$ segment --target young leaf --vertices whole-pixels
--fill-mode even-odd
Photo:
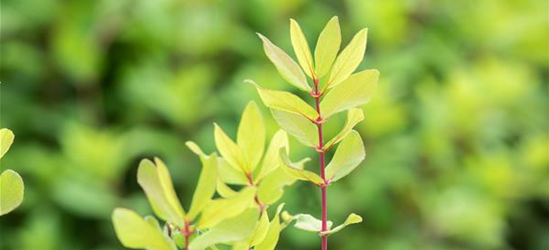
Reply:
[[[220,180],[217,180],[217,187],[216,189],[219,194],[222,198],[228,198],[236,194],[237,194],[237,192],[233,190],[228,186]]]
[[[306,146],[313,147],[317,147],[318,143],[317,127],[309,120],[300,115],[278,110],[271,110],[273,117],[277,122],[281,128],[297,139],[300,142]]]
[[[208,231],[194,239],[189,246],[189,250],[203,250],[216,244],[234,242],[243,240],[251,235],[256,227],[259,212],[257,208],[252,208],[240,212],[238,216],[226,220],[213,227]]]
[[[291,24],[290,27],[291,40],[293,48],[299,63],[307,75],[312,78],[314,75],[313,61],[308,43],[298,23],[294,19],[290,19]]]
[[[298,214],[293,216],[296,221],[294,225],[294,227],[307,231],[314,232],[321,232],[322,230],[322,221],[317,219],[312,216],[308,214]],[[327,221],[328,229],[330,229],[333,223],[331,221]]]
[[[346,176],[352,171],[364,160],[365,156],[365,152],[363,142],[358,132],[352,130],[343,140],[337,149],[332,160],[326,168],[326,178],[332,182],[334,182]]]
[[[263,213],[252,235],[249,239],[247,243],[248,243],[248,247],[245,249],[249,249],[254,246],[255,246],[263,241],[266,236],[267,232],[269,228],[269,220],[268,215],[266,211],[263,211]]]
[[[299,165],[291,162],[287,153],[284,149],[280,149],[280,163],[283,167],[287,174],[297,179],[309,181],[317,185],[320,185],[324,183],[324,182],[321,177],[316,174],[312,172],[307,170],[301,169]]]
[[[322,232],[319,234],[324,235],[330,235],[338,232],[345,228],[346,226],[359,223],[363,221],[362,217],[353,213],[347,217],[347,218],[344,223],[326,232]]]
[[[295,61],[282,50],[271,42],[269,39],[258,33],[258,36],[262,39],[265,52],[267,56],[275,66],[282,77],[291,84],[302,90],[307,91],[311,91],[311,87],[308,85],[307,80],[304,74],[299,67]]]
[[[367,29],[363,29],[358,32],[347,46],[341,53],[337,58],[332,68],[330,76],[327,84],[325,85],[324,90],[330,88],[334,87],[349,77],[362,61],[366,48],[367,33]]]
[[[310,120],[314,120],[318,117],[318,113],[310,106],[304,101],[297,96],[289,92],[265,89],[260,87],[254,82],[248,79],[247,82],[255,86],[262,100],[267,107],[274,109],[302,115]]]
[[[4,155],[7,151],[8,151],[14,140],[14,135],[12,131],[6,128],[2,128],[1,130],[0,128],[0,160]]]
[[[348,111],[347,118],[346,122],[342,130],[333,138],[327,143],[324,145],[323,149],[326,151],[334,145],[341,141],[344,138],[348,135],[355,125],[362,121],[364,119],[364,115],[362,110],[357,108],[353,108]]]
[[[211,154],[209,157],[201,156],[202,167],[202,171],[196,187],[195,191],[193,195],[192,201],[188,215],[188,220],[193,221],[196,217],[204,208],[208,204],[215,192],[218,177],[217,158],[215,154]]]
[[[257,180],[260,181],[266,176],[273,171],[278,168],[279,164],[278,157],[279,159],[279,149],[284,148],[288,149],[289,147],[288,137],[286,132],[282,130],[278,130],[275,134],[271,140],[268,148],[266,152],[260,169],[259,170],[258,174],[255,175]]]
[[[216,124],[214,124],[214,131],[215,143],[218,150],[224,159],[233,167],[244,172],[249,174],[250,170],[244,154],[239,146],[231,140],[221,128]]]
[[[171,250],[176,250],[175,244],[162,234],[161,230],[152,224],[142,218],[137,214],[130,210],[122,208],[116,208],[112,214],[112,218],[116,234],[123,245],[128,248],[139,249]]]
[[[20,175],[16,172],[12,170],[8,169],[0,175],[0,216],[8,213],[12,211],[16,208],[22,203],[24,195],[24,184],[22,179]]]
[[[317,77],[319,78],[323,77],[327,73],[328,73],[335,59],[340,48],[341,40],[341,35],[339,21],[337,16],[333,17],[330,20],[320,34],[317,43],[314,53]]]
[[[261,242],[255,246],[254,250],[274,250],[278,242],[279,237],[281,229],[280,222],[280,218],[279,220],[281,210],[284,206],[284,203],[279,205],[276,211],[275,217],[270,222],[268,230],[262,242]]]
[[[224,159],[220,157],[218,157],[218,168],[219,172],[218,176],[220,180],[221,180],[225,183],[230,184],[240,185],[244,185],[248,184],[248,180],[243,171],[240,170],[233,167]]]
[[[272,204],[279,200],[282,196],[284,187],[292,185],[296,180],[295,178],[286,173],[286,171],[281,168],[278,168],[268,174],[259,184],[257,194],[260,201],[265,204]],[[302,162],[294,163],[298,166],[301,170],[305,161],[300,161]]]
[[[320,105],[321,107],[323,118],[326,119],[332,115],[337,113],[369,102],[371,96],[376,87],[379,76],[379,71],[375,70],[365,70],[352,75],[346,80],[338,86],[326,94]]]
[[[265,145],[265,130],[263,118],[256,103],[251,101],[246,107],[243,113],[237,133],[237,143],[246,157],[249,164],[250,170],[253,170],[259,163],[263,154]]]
[[[236,216],[241,213],[252,204],[256,192],[256,188],[251,187],[247,187],[233,196],[226,198],[213,200],[209,204],[203,211],[200,219],[198,223],[197,222],[197,227],[201,229],[209,228],[213,227],[223,220],[231,218]]]
[[[143,189],[155,213],[163,220],[173,223],[178,226],[184,226],[184,221],[185,213],[173,188],[171,178],[165,165],[159,160],[155,158],[157,165],[147,159],[145,159],[140,162],[138,170],[138,183]]]

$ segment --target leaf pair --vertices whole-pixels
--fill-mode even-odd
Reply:
[[[0,174],[0,216],[4,215],[14,210],[22,203],[24,195],[24,185],[23,181],[21,177],[17,172],[8,169]],[[14,135],[12,131],[8,129],[4,128],[0,130],[0,160],[9,149],[13,143],[14,139]]]
[[[352,212],[342,224],[332,229],[333,222],[329,221],[327,223],[328,227],[328,231],[322,231],[322,221],[317,219],[311,215],[307,214],[299,214],[292,216],[291,220],[296,220],[294,227],[306,231],[315,232],[322,236],[323,235],[329,235],[334,234],[340,231],[349,225],[356,224],[362,222],[362,217],[353,213]]]

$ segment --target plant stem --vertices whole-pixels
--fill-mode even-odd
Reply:
[[[193,232],[190,229],[190,222],[185,221],[185,227],[183,231],[183,232],[185,239],[185,246],[184,250],[188,250],[189,248],[189,240],[190,236]]]
[[[314,97],[316,106],[316,110],[319,115],[315,123],[318,129],[318,145],[317,150],[319,154],[320,170],[320,177],[324,180],[324,184],[320,186],[321,190],[322,200],[322,232],[328,231],[327,222],[327,182],[325,176],[325,153],[323,149],[324,144],[323,139],[323,131],[322,127],[323,119],[321,115],[320,102],[321,94],[319,91],[319,80],[313,77],[314,88],[314,92],[312,96]],[[322,250],[328,250],[327,235],[322,235],[321,240]]]

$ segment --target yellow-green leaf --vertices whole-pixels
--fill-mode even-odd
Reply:
[[[8,169],[0,175],[0,216],[8,213],[12,211],[16,208],[22,203],[24,195],[24,184],[22,179],[20,175],[16,172],[12,170]]]
[[[251,171],[258,165],[264,152],[265,142],[265,128],[263,118],[256,103],[251,101],[246,107],[244,111],[238,128],[237,137],[237,143],[247,160],[247,162]]]
[[[321,232],[322,230],[322,221],[308,214],[298,214],[293,216],[296,222],[294,225],[294,227],[307,231],[314,232]],[[330,229],[333,223],[331,221],[327,221],[328,230],[329,229]]]
[[[326,168],[326,178],[332,182],[334,182],[346,176],[352,171],[363,161],[366,156],[362,139],[357,131],[352,130],[343,140],[337,149],[332,160]]]
[[[196,217],[204,208],[210,201],[215,192],[218,176],[217,158],[215,154],[211,154],[210,156],[204,156],[204,155],[200,157],[202,165],[202,171],[194,193],[192,201],[188,215],[188,220],[193,221]]]
[[[254,82],[248,79],[247,82],[255,86],[261,98],[265,105],[270,108],[288,112],[302,115],[310,120],[314,120],[318,117],[318,113],[309,105],[304,101],[297,96],[289,92],[273,90],[264,89],[259,86]]]
[[[243,212],[247,208],[254,202],[254,197],[256,192],[256,188],[252,187],[247,187],[232,196],[227,198],[216,199],[210,202],[208,206],[203,210],[201,217],[197,224],[197,228],[204,229],[213,227],[223,220],[231,218],[236,216]]]
[[[233,190],[223,182],[221,180],[217,180],[217,187],[216,189],[219,194],[222,198],[227,198],[237,194],[237,192]]]
[[[280,218],[279,220],[281,210],[284,206],[284,203],[279,205],[277,209],[274,217],[271,221],[268,228],[267,232],[264,238],[260,243],[255,246],[254,250],[274,250],[278,242],[281,229],[280,222]]]
[[[312,172],[307,170],[301,169],[299,165],[291,162],[287,153],[284,149],[280,149],[280,160],[284,170],[291,176],[297,179],[309,181],[317,185],[320,185],[324,183],[324,182],[321,177],[316,174]]]
[[[263,203],[269,205],[274,203],[278,201],[282,196],[284,187],[294,184],[297,179],[287,174],[285,170],[281,168],[277,168],[268,174],[260,183],[258,187],[257,195],[259,200]],[[294,164],[298,166],[298,168],[302,169],[304,164],[308,159]]]
[[[366,48],[367,34],[367,29],[362,29],[355,35],[351,41],[344,50],[340,53],[335,62],[332,68],[330,76],[328,82],[323,89],[331,88],[336,86],[343,81],[349,77],[359,65],[363,59]]]
[[[168,171],[165,165],[159,159],[155,159],[156,165],[148,159],[145,159],[140,162],[138,170],[138,183],[143,189],[153,209],[157,216],[164,220],[172,223],[178,226],[184,226],[184,221],[185,213],[176,194]]]
[[[277,122],[281,128],[297,139],[298,141],[306,146],[312,147],[316,147],[318,144],[318,135],[317,128],[311,121],[300,115],[279,110],[274,110],[273,108],[272,113],[273,117]]]
[[[164,235],[158,227],[147,221],[133,211],[122,208],[116,208],[112,215],[112,219],[117,237],[125,247],[129,248],[138,249],[170,250],[175,250],[176,248],[175,244]]]
[[[379,71],[375,70],[365,70],[352,75],[346,80],[338,86],[326,94],[320,105],[322,112],[323,118],[327,119],[329,117],[337,113],[369,102],[371,96],[377,86],[379,75]]]
[[[337,16],[333,17],[330,20],[320,34],[317,42],[314,54],[315,58],[315,68],[318,78],[322,77],[328,73],[335,59],[340,48],[341,42],[341,35],[339,21]]]
[[[243,185],[244,185],[248,184],[248,180],[246,176],[242,170],[233,167],[224,159],[220,157],[218,157],[218,164],[219,176],[218,174],[219,179],[228,184]]]
[[[326,232],[321,232],[320,235],[330,235],[338,232],[345,228],[346,226],[359,223],[363,221],[362,217],[356,214],[352,213],[347,218],[344,223]]]
[[[267,212],[264,210],[258,223],[252,235],[248,240],[248,249],[262,242],[266,236],[267,233],[269,228],[269,220]]]
[[[355,125],[362,121],[364,119],[364,115],[362,109],[353,108],[348,111],[346,123],[345,124],[341,131],[333,138],[327,143],[324,145],[323,149],[326,151],[334,145],[341,141],[344,138],[348,135]]]
[[[278,168],[279,164],[278,157],[279,159],[279,148],[289,148],[289,143],[287,133],[282,130],[278,130],[272,138],[269,144],[267,151],[266,151],[260,168],[258,174],[255,175],[257,181],[261,181],[264,177],[273,171]]]
[[[14,135],[12,131],[6,128],[2,128],[1,130],[0,128],[0,160],[4,155],[7,151],[8,151],[14,140]]]
[[[294,19],[290,19],[290,28],[291,40],[293,48],[299,63],[307,75],[312,78],[314,75],[314,71],[313,62],[309,46],[307,41],[298,23]]]
[[[258,36],[262,39],[263,43],[264,50],[267,56],[275,66],[282,77],[291,84],[302,90],[307,91],[311,91],[311,87],[308,85],[307,80],[304,74],[299,67],[295,61],[282,50],[271,42],[269,39],[258,33]]]
[[[218,150],[224,159],[233,167],[246,173],[249,173],[250,171],[246,158],[240,147],[226,135],[226,133],[216,124],[214,124],[214,131],[215,143]]]

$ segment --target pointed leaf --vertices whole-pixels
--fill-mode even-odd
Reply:
[[[237,194],[237,192],[233,190],[228,186],[220,180],[217,180],[217,187],[216,189],[219,194],[222,198],[228,198],[236,194]]]
[[[12,170],[8,169],[0,175],[0,216],[8,213],[12,211],[16,208],[22,203],[24,195],[24,184],[22,179],[20,175],[16,172]]]
[[[279,154],[279,149],[284,148],[289,149],[289,144],[288,137],[286,132],[282,130],[278,130],[272,138],[269,145],[264,157],[261,168],[259,169],[259,173],[257,174],[255,180],[260,181],[267,175],[279,167],[279,160],[278,162]]]
[[[294,225],[294,227],[307,231],[314,232],[321,232],[322,230],[322,221],[315,218],[311,215],[307,214],[298,214],[292,217],[297,221]],[[330,221],[327,222],[328,229],[330,229],[333,223]]]
[[[280,218],[279,220],[281,210],[284,206],[284,203],[279,205],[276,211],[275,216],[271,221],[267,232],[262,242],[261,242],[255,246],[254,250],[274,250],[278,242],[281,229],[280,222]]]
[[[225,132],[216,124],[214,124],[214,129],[215,143],[218,150],[224,159],[233,167],[246,173],[249,173],[250,171],[249,167],[244,154],[239,146],[227,136]]]
[[[304,71],[308,76],[312,78],[314,74],[313,62],[309,46],[307,41],[298,23],[294,19],[290,19],[291,24],[290,27],[291,40],[293,48],[299,63]]]
[[[269,205],[274,203],[278,201],[282,196],[284,187],[294,184],[297,179],[287,174],[285,170],[281,168],[278,168],[268,174],[260,183],[258,189],[257,195],[259,200],[263,203]],[[303,170],[304,161],[302,161],[294,164],[299,168]]]
[[[359,133],[353,130],[343,140],[337,149],[332,160],[326,168],[326,178],[332,182],[334,182],[344,177],[354,170],[364,159],[366,154],[365,153],[363,142],[361,138]]]
[[[141,217],[141,216],[130,210],[122,208],[116,208],[112,214],[112,218],[116,234],[123,245],[128,248],[139,249],[171,250],[175,250],[176,248],[174,243],[162,234],[161,230]]]
[[[324,235],[330,235],[338,232],[345,228],[346,226],[359,223],[363,221],[362,217],[353,213],[347,217],[347,218],[344,223],[326,232],[322,232],[319,234]]]
[[[243,113],[237,133],[237,143],[246,157],[249,164],[250,170],[253,170],[259,163],[263,154],[265,145],[265,128],[263,118],[256,103],[251,101],[246,107]]]
[[[379,71],[375,70],[364,70],[351,76],[338,86],[326,94],[320,105],[321,107],[323,118],[326,119],[332,115],[337,113],[369,102],[371,96],[376,87],[379,76]]]
[[[210,201],[215,192],[218,176],[217,158],[215,154],[211,154],[210,156],[201,156],[202,167],[202,171],[194,193],[192,201],[188,215],[188,220],[193,221],[196,217],[204,208]]]
[[[272,110],[273,117],[277,122],[281,128],[297,139],[298,141],[306,146],[312,147],[316,147],[318,145],[318,141],[317,128],[311,121],[300,115],[278,110]]]
[[[0,160],[4,155],[7,151],[8,151],[14,140],[14,135],[12,131],[6,128],[2,128],[1,130],[0,128]]]
[[[364,119],[364,115],[362,110],[353,108],[348,111],[347,118],[346,122],[342,130],[323,147],[324,151],[326,151],[334,145],[341,141],[344,138],[348,135],[355,125],[362,121]]]
[[[306,91],[311,91],[311,87],[308,85],[307,80],[305,76],[295,61],[282,50],[271,42],[269,39],[258,33],[258,36],[262,39],[265,52],[267,56],[275,66],[280,74],[286,81],[300,89]]]
[[[247,187],[240,191],[236,194],[228,198],[217,199],[212,201],[203,211],[200,219],[198,223],[197,222],[197,227],[201,229],[209,228],[213,227],[223,220],[231,218],[236,216],[241,213],[247,208],[254,202],[254,197],[256,192],[256,188],[251,187]]]
[[[248,241],[248,249],[262,242],[266,236],[267,233],[269,228],[269,220],[268,215],[266,211],[263,211],[263,213],[254,231],[254,232]]]
[[[220,157],[218,157],[218,167],[219,173],[218,178],[224,182],[224,183],[231,184],[240,185],[244,185],[248,184],[248,180],[243,171],[239,169],[237,169],[233,167],[224,159]]]
[[[296,164],[291,162],[287,153],[284,149],[280,149],[280,158],[281,164],[286,172],[288,174],[296,179],[309,181],[317,185],[320,185],[324,183],[324,182],[321,177],[314,173],[310,171],[301,169],[300,170],[299,165]]]
[[[336,60],[332,68],[330,76],[327,84],[325,85],[324,90],[330,88],[334,87],[349,77],[355,70],[363,59],[366,48],[367,34],[367,29],[363,29],[358,32],[344,50],[339,55]]]
[[[317,77],[320,78],[328,73],[335,59],[340,48],[341,42],[341,35],[339,21],[337,15],[336,17],[331,18],[319,36],[316,47],[314,52]]]

